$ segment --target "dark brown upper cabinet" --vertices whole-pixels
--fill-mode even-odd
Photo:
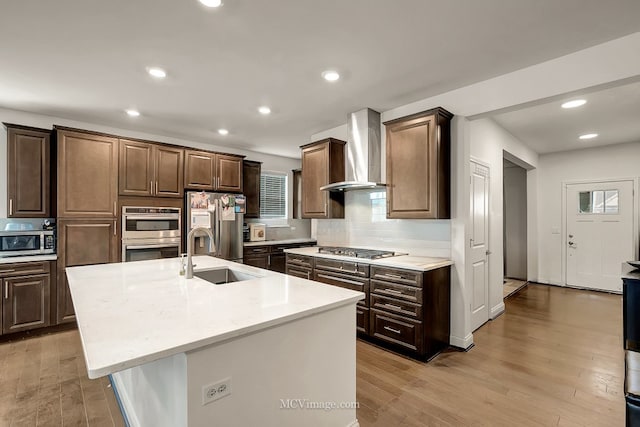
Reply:
[[[222,154],[216,153],[216,191],[235,192],[243,192],[243,171],[242,164],[244,156],[238,156],[226,154]]]
[[[7,175],[8,217],[47,217],[51,216],[50,183],[50,139],[51,131],[8,124],[5,124],[7,128]]]
[[[238,192],[243,192],[243,171],[242,162],[244,156],[238,156],[234,155],[201,151],[187,150],[185,154],[186,158],[185,173],[185,187],[191,189],[197,189],[205,191]]]
[[[386,122],[386,171],[387,193],[387,218],[421,219],[450,219],[450,122],[453,115],[440,107],[417,114]]]
[[[301,146],[302,152],[302,218],[344,218],[344,193],[323,191],[319,188],[325,185],[336,182],[345,181],[344,147],[347,142],[331,138],[322,140]]]
[[[125,196],[177,197],[182,198],[184,189],[183,182],[183,169],[184,149],[138,141],[125,140],[121,139],[119,153],[119,194]]]
[[[245,218],[258,218],[260,215],[260,186],[261,166],[261,162],[243,160],[243,191],[246,198],[246,209]]]
[[[61,218],[100,217],[113,217],[117,215],[116,209],[118,192],[118,139],[111,137],[57,127],[57,216]]]

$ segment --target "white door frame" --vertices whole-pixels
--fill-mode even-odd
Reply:
[[[491,200],[491,165],[487,162],[470,155],[469,168],[469,178],[471,178],[471,164],[476,163],[487,168],[488,172],[487,183],[487,190],[486,194],[487,200],[486,226],[487,232],[486,240],[489,253],[486,257],[487,271],[487,305],[488,317],[487,321],[492,319],[492,308],[491,304],[492,298],[491,275],[490,275],[492,263],[491,250]],[[472,276],[473,278],[472,263],[470,262],[465,262],[465,274],[468,280],[466,282],[471,285],[467,287],[467,297],[468,301],[472,301],[471,293],[473,290]],[[464,258],[469,261],[471,256],[471,247],[465,243],[466,251],[468,255]],[[473,220],[470,209],[468,214],[467,225]],[[471,303],[468,303],[470,319],[472,314],[472,310]],[[466,242],[470,242],[469,234],[467,234]],[[471,186],[469,186],[469,195],[472,196]]]
[[[572,180],[562,181],[561,212],[561,273],[562,281],[561,286],[567,287],[567,207],[566,198],[568,185],[581,184],[602,183],[624,181],[631,181],[633,186],[633,212],[632,217],[635,258],[638,259],[638,255],[639,238],[638,234],[639,226],[640,197],[636,197],[639,188],[640,178],[630,177],[623,177],[621,178],[611,178],[584,180]]]

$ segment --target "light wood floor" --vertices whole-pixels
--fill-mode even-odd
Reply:
[[[526,281],[522,280],[509,278],[505,278],[503,286],[503,298],[507,298],[511,296],[517,292],[526,285]]]
[[[361,426],[537,426],[624,426],[622,326],[621,296],[531,284],[526,288],[506,300],[506,313],[474,333],[475,347],[468,352],[447,351],[428,363],[421,363],[359,341],[357,345],[357,398],[361,405],[357,415]],[[77,331],[73,330],[44,336],[0,344],[0,426],[68,426],[122,426],[122,420],[107,380],[88,380]]]

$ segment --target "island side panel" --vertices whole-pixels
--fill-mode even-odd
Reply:
[[[356,303],[307,317],[269,329],[187,353],[188,426],[209,425],[214,419],[226,426],[274,425],[281,426],[357,426],[355,401],[356,397]],[[231,394],[203,406],[203,387],[215,383],[231,377]],[[316,407],[328,404],[349,404],[350,408],[328,410]]]
[[[186,390],[187,378],[187,359],[184,353],[174,355],[112,374],[113,384],[129,425],[133,427],[153,426],[158,427],[187,427],[187,394]]]

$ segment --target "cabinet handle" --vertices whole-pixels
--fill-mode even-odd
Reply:
[[[401,331],[397,329],[392,328],[387,326],[384,326],[383,329],[393,332],[397,334],[401,334]]]
[[[9,287],[8,283],[5,282],[5,293],[4,298],[7,299],[9,298]]]
[[[114,216],[117,216],[117,203],[115,200],[113,203],[113,208]]]
[[[158,182],[156,179],[155,186],[155,195],[158,195],[159,191],[158,190]]]
[[[271,264],[271,257],[272,256],[268,255],[268,262],[267,264],[270,268]]]
[[[385,302],[384,306],[394,308],[398,310],[402,310],[402,307],[401,307],[397,305],[386,303]]]
[[[7,270],[0,270],[0,274],[11,273],[11,272],[15,272],[15,269],[9,269]]]
[[[12,210],[13,211],[12,207],[13,203],[11,197],[9,200],[9,216],[10,216],[13,214]]]
[[[152,196],[153,194],[153,181],[150,181],[150,192]]]
[[[384,291],[396,294],[403,294],[403,292],[402,291],[394,290],[396,289],[385,288]]]
[[[400,275],[388,273],[386,273],[382,275],[385,276],[397,279],[404,279],[404,277]]]
[[[117,219],[114,219],[114,228],[113,235],[116,236],[117,234]]]

